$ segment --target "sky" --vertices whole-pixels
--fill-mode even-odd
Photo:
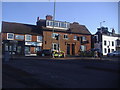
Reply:
[[[55,20],[62,21],[66,21],[71,23],[76,22],[77,22],[82,25],[85,25],[92,34],[95,34],[97,30],[98,27],[100,27],[100,22],[104,21],[106,22],[102,23],[102,26],[108,27],[109,31],[111,31],[111,28],[114,28],[117,34],[118,32],[118,2],[56,2],[55,15]],[[50,1],[48,2],[2,2],[2,21],[13,22],[29,24],[36,25],[36,21],[38,16],[41,18],[39,19],[45,19],[45,16],[48,15],[53,15],[54,3]]]

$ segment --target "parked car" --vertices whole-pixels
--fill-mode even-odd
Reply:
[[[51,50],[49,49],[43,49],[42,51],[38,51],[37,54],[39,56],[51,56],[52,54]]]
[[[115,52],[109,53],[106,55],[109,57],[120,57],[120,51],[113,51]]]

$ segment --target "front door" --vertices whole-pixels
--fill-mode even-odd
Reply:
[[[70,44],[67,44],[67,55],[70,55]]]
[[[72,44],[72,55],[75,55],[75,44]]]

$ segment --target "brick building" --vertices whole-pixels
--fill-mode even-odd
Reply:
[[[80,25],[80,24],[76,22],[72,23],[53,20],[51,15],[47,15],[46,18],[47,19],[39,19],[39,16],[37,19],[36,25],[32,25],[16,23],[4,22],[2,22],[2,33],[3,47],[4,51],[8,51],[13,53],[16,54],[21,54],[25,55],[30,54],[36,54],[36,52],[41,50],[44,49],[49,49],[55,51],[60,51],[58,50],[64,51],[66,55],[76,55],[80,54],[80,51],[86,51],[91,49],[91,34],[87,28],[86,29],[85,25]]]
[[[22,55],[35,55],[37,51],[41,50],[42,46],[42,37],[41,33],[37,32],[38,31],[36,26],[34,25],[24,24],[16,23],[6,22],[2,22],[2,44],[3,42],[2,48],[3,54],[5,51],[9,51],[11,53],[9,54]]]

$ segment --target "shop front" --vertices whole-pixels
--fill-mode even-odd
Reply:
[[[37,51],[41,51],[42,47],[42,43],[40,42],[25,42],[25,56],[37,56]]]

